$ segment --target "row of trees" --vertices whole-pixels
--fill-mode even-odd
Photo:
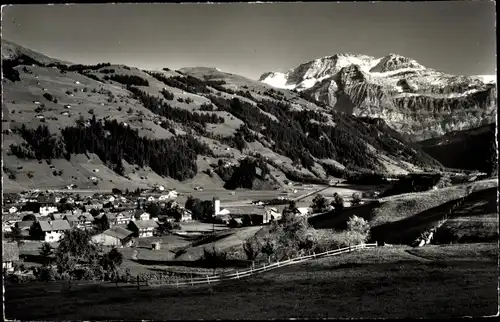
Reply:
[[[133,85],[138,86],[149,86],[149,84],[148,80],[136,75],[112,75],[110,76],[106,75],[105,77],[104,75],[104,80],[110,80],[115,81],[124,85],[131,86]]]
[[[258,259],[260,254],[264,255],[269,263],[273,257],[276,260],[285,260],[289,258],[305,255],[313,251],[317,253],[326,251],[331,249],[355,245],[366,242],[370,236],[370,226],[364,219],[356,216],[352,216],[347,223],[347,230],[343,231],[325,230],[316,230],[311,227],[305,217],[296,215],[291,212],[284,212],[282,220],[271,223],[269,234],[263,237],[254,236],[244,241],[242,245],[243,251],[247,259],[253,261]]]
[[[135,99],[139,100],[145,107],[154,113],[173,121],[182,123],[189,126],[193,126],[196,123],[204,127],[207,123],[213,123],[215,124],[224,123],[224,118],[214,114],[204,113],[194,113],[187,110],[173,107],[158,97],[149,94],[136,87],[128,86],[127,89],[133,94]]]
[[[62,132],[63,137],[66,144],[67,158],[69,159],[71,153],[96,153],[102,161],[110,165],[113,170],[122,175],[124,171],[122,158],[131,164],[136,164],[142,167],[147,166],[160,175],[171,177],[181,181],[193,177],[197,172],[196,160],[198,155],[211,155],[211,151],[207,145],[201,143],[192,136],[187,135],[158,140],[140,136],[137,129],[134,130],[113,120],[97,121],[94,115],[88,126],[67,127]]]

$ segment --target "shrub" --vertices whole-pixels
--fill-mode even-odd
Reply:
[[[164,88],[161,92],[161,93],[167,101],[168,100],[173,100],[174,98],[174,94],[171,92],[165,89]]]
[[[352,195],[351,204],[354,205],[359,205],[361,202],[361,194],[359,193],[353,193]]]
[[[177,101],[182,103],[183,101],[184,103],[184,99],[180,97],[177,99]]]
[[[314,198],[312,202],[311,207],[314,213],[318,213],[326,211],[326,210],[328,206],[328,202],[326,198],[320,194],[317,194]]]
[[[357,244],[366,242],[368,240],[370,233],[370,225],[363,218],[354,215],[347,221],[348,232],[350,239],[351,244]]]
[[[335,211],[337,212],[341,212],[344,208],[344,201],[342,197],[337,193],[334,193],[333,197],[334,197],[333,201],[331,202],[331,206],[334,207]]]
[[[43,97],[49,101],[53,101],[54,97],[49,93],[45,93],[44,92]]]
[[[262,249],[262,246],[258,239],[255,236],[251,238],[246,240],[243,244],[243,249],[248,260],[255,260],[260,253]]]

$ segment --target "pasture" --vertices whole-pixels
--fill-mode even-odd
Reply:
[[[497,244],[468,245],[470,250],[464,254],[460,251],[464,245],[439,246],[428,246],[429,251],[413,255],[410,247],[383,247],[365,250],[336,257],[320,259],[282,268],[245,279],[218,284],[181,288],[158,287],[154,288],[127,286],[116,287],[111,283],[83,283],[74,286],[69,291],[67,284],[55,282],[18,285],[7,284],[5,295],[6,319],[26,319],[96,320],[106,319],[123,320],[152,319],[246,319],[331,318],[442,318],[493,315],[497,313],[498,291]],[[481,250],[479,255],[474,249]]]

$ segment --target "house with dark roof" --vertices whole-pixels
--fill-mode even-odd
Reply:
[[[47,242],[58,242],[63,236],[65,232],[70,230],[71,226],[67,220],[51,220],[47,221],[39,221],[34,224],[32,231],[32,236],[39,239],[43,240]]]
[[[26,238],[30,237],[31,233],[31,228],[35,222],[33,221],[19,221],[21,222],[17,222],[14,226],[16,229],[16,234],[17,236],[22,238]]]
[[[155,231],[158,227],[157,221],[153,220],[136,220],[134,221],[130,221],[128,225],[128,229],[134,232],[136,238],[137,237],[151,237],[153,236]]]
[[[69,215],[69,214],[64,216],[64,220],[68,221],[69,225],[73,228],[73,227],[77,227],[79,220],[77,216],[75,215]]]
[[[4,271],[13,271],[14,269],[14,263],[18,261],[19,261],[19,249],[17,243],[11,243],[2,241],[2,266]]]
[[[104,246],[128,247],[132,245],[134,232],[124,228],[117,226],[115,226],[108,229],[103,232],[92,237],[93,241]]]

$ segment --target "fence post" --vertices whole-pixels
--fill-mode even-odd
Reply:
[[[194,284],[193,280],[193,276],[191,272],[190,276],[191,274],[191,286],[195,285]]]
[[[179,280],[177,276],[176,278],[176,286],[178,289],[179,285]]]
[[[279,258],[277,261],[277,265],[279,268],[280,265]]]
[[[237,269],[236,274],[238,280],[239,278],[239,274]]]
[[[316,255],[314,250],[313,253],[313,257],[316,258]]]
[[[137,289],[139,290],[140,289],[139,276],[138,274],[137,276]]]
[[[207,275],[207,281],[209,285],[210,283],[210,281],[208,273]]]
[[[263,264],[263,271],[265,271],[266,265],[265,261]]]

